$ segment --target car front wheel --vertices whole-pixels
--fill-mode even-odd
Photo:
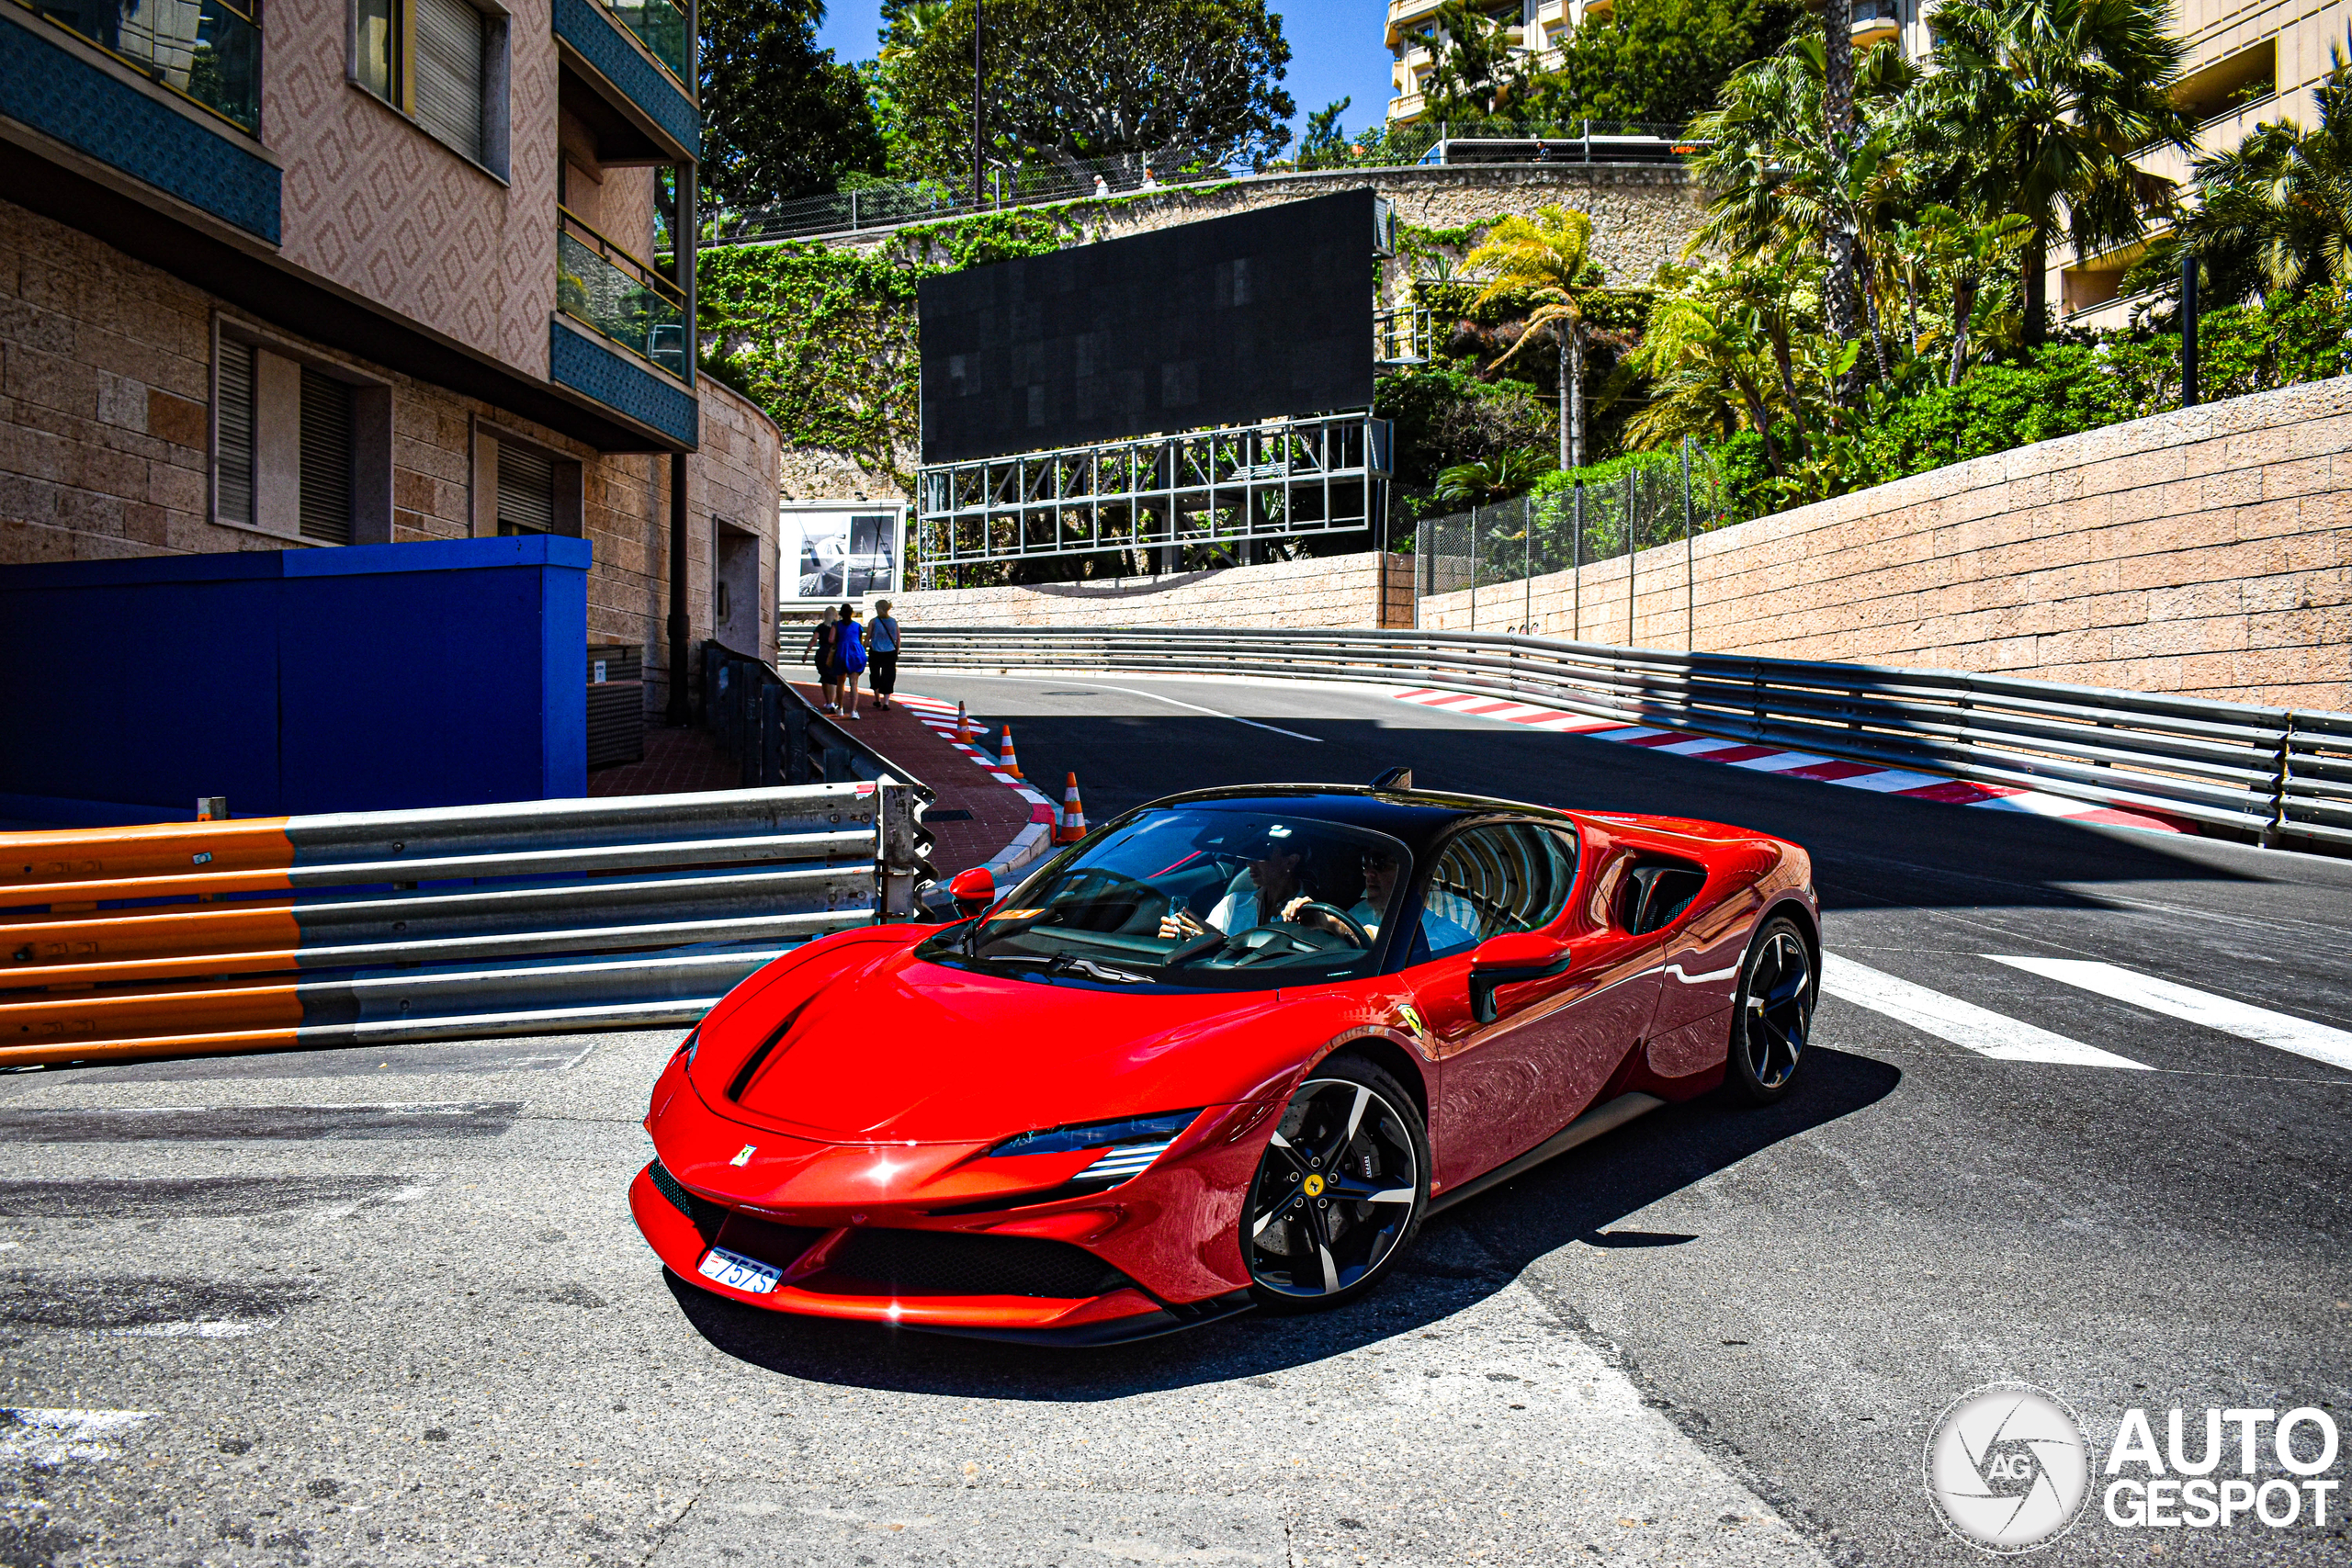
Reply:
[[[1240,1241],[1250,1270],[1252,1292],[1262,1308],[1282,1312],[1322,1310],[1350,1302],[1369,1292],[1407,1250],[1429,1206],[1430,1156],[1425,1126],[1415,1102],[1391,1075],[1367,1061],[1339,1055],[1317,1065],[1284,1107],[1252,1183]]]

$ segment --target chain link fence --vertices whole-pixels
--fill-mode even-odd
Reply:
[[[1506,584],[1577,569],[1685,538],[1739,520],[1724,503],[1716,467],[1707,452],[1693,446],[1659,461],[1629,463],[1618,475],[1560,491],[1521,497],[1418,522],[1413,536],[1416,594],[1420,597]]]

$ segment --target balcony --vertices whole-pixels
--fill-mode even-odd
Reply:
[[[682,380],[688,380],[684,295],[676,285],[563,209],[560,209],[558,310]]]
[[[664,65],[684,88],[691,82],[690,27],[685,14],[666,0],[601,0],[606,9],[621,22]]]
[[[690,42],[665,0],[625,0],[610,7],[599,0],[554,0],[551,28],[563,49],[564,82],[559,85],[565,108],[581,114],[598,141],[603,163],[677,164],[700,158],[701,117],[684,69],[691,63]]]
[[[29,0],[28,9],[101,49],[153,80],[251,134],[259,135],[262,34],[254,17],[224,0]]]
[[[1857,0],[1852,7],[1850,36],[1853,47],[1865,50],[1899,38],[1902,26],[1900,0]]]

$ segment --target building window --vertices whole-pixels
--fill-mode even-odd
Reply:
[[[507,166],[507,17],[487,13],[464,0],[353,0],[351,81],[412,118],[427,132],[471,162],[503,179]]]
[[[548,534],[555,530],[556,491],[554,461],[547,455],[503,440],[497,444],[496,476],[497,534],[504,536]]]
[[[218,327],[214,378],[213,520],[296,541],[330,545],[388,543],[391,537],[391,390],[389,385],[265,332],[221,319]]]
[[[353,536],[354,464],[353,393],[349,385],[306,367],[300,373],[299,529],[303,537],[325,544],[350,544]]]
[[[221,521],[248,525],[254,524],[256,350],[251,344],[225,339],[221,342],[218,368],[216,460],[217,514]]]

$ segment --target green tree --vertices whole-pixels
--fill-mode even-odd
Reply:
[[[1280,85],[1291,55],[1278,20],[1261,0],[987,0],[982,51],[985,132],[994,158],[1007,164],[1049,159],[1078,175],[1084,160],[1117,159],[1170,170],[1191,164],[1258,167],[1287,144],[1295,103]],[[971,0],[956,0],[910,47],[894,79],[912,163],[944,178],[967,166],[972,138],[974,9]]]
[[[1443,503],[1485,505],[1525,493],[1550,469],[1542,453],[1530,449],[1516,449],[1487,459],[1452,466],[1437,474],[1433,498]]]
[[[1602,280],[1589,260],[1592,225],[1588,214],[1547,206],[1532,217],[1511,214],[1497,220],[1483,242],[1463,259],[1464,272],[1487,274],[1486,286],[1472,302],[1472,309],[1508,297],[1525,297],[1532,305],[1518,341],[1489,369],[1498,369],[1535,340],[1541,328],[1551,326],[1560,353],[1561,468],[1580,468],[1584,460],[1583,354],[1586,306]]]
[[[2174,185],[2133,161],[2154,147],[2188,148],[2196,125],[2172,97],[2187,47],[2165,29],[2170,9],[2160,0],[1946,0],[1934,13],[1939,39],[1926,83],[1952,146],[1966,150],[1966,188],[1982,213],[2020,213],[2033,225],[2022,256],[2025,342],[2038,345],[2047,335],[2046,269],[2052,245],[2063,230],[2077,258],[2141,236],[2149,215],[2170,209]]]
[[[1736,68],[1774,53],[1804,13],[1794,0],[1621,0],[1611,17],[1589,20],[1566,36],[1558,65],[1528,82],[1521,103],[1529,117],[1561,124],[1590,118],[1597,121],[1678,125],[1712,106],[1724,84]]]
[[[704,133],[700,176],[706,203],[736,210],[834,189],[844,172],[880,173],[885,152],[858,73],[815,45],[815,29],[824,14],[821,0],[702,0],[699,8],[699,91]]]
[[[1468,0],[1445,0],[1432,16],[1439,44],[1424,89],[1424,118],[1453,123],[1476,122],[1499,113],[1505,105],[1524,96],[1527,79],[1526,57],[1508,41],[1505,17],[1488,15]]]
[[[1309,113],[1306,130],[1300,142],[1297,162],[1301,169],[1338,165],[1346,162],[1348,140],[1340,123],[1340,117],[1351,104],[1351,96],[1329,103],[1324,109]]]

